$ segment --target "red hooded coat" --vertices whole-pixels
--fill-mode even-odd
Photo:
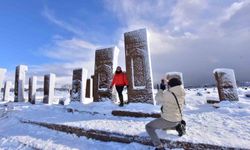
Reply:
[[[114,78],[113,76],[113,80],[111,86],[115,85],[118,86],[127,86],[128,85],[128,81],[125,73],[123,72],[121,73],[115,73]]]

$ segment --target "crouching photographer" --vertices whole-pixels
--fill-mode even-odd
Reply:
[[[170,129],[175,129],[178,133],[179,137],[185,134],[185,128],[186,124],[184,120],[182,118],[183,107],[185,99],[185,93],[184,89],[180,80],[176,78],[173,78],[168,81],[168,89],[164,90],[160,89],[157,94],[155,98],[158,105],[162,105],[161,112],[161,117],[150,122],[146,125],[146,130],[149,135],[151,138],[153,143],[156,148],[156,150],[164,150],[164,147],[157,135],[156,133],[156,129],[161,129],[165,130]]]

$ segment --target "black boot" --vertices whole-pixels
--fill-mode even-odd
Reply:
[[[180,123],[180,125],[179,123],[176,127],[176,131],[178,132],[178,136],[181,136],[187,133],[186,132],[185,126]]]
[[[124,106],[123,97],[123,95],[121,94],[119,94],[120,103],[119,106],[122,107]]]
[[[155,148],[155,150],[165,150],[165,148],[163,147],[159,147],[161,148]]]

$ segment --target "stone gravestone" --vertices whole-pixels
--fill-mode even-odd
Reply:
[[[94,87],[95,83],[94,78],[95,80],[94,75],[91,75],[92,85],[92,96],[93,98],[96,92],[95,91],[95,85]]]
[[[16,67],[15,80],[14,95],[15,95],[14,102],[22,102],[26,101],[24,97],[24,90],[26,75],[27,70],[28,72],[28,67],[25,65],[20,65]]]
[[[85,98],[86,87],[87,71],[86,69],[82,68],[78,69],[73,70],[73,77],[72,86],[71,97],[71,101],[75,101],[84,102]]]
[[[135,102],[152,103],[156,103],[154,102],[153,91],[153,87],[152,74],[151,65],[150,50],[149,52],[147,33],[146,29],[142,29],[133,31],[124,34],[125,42],[126,67],[126,70],[129,84],[128,91],[128,98],[129,102]]]
[[[184,86],[183,74],[181,72],[167,72],[166,74],[166,78],[168,81],[173,78],[176,78],[178,79],[182,82],[183,88]]]
[[[224,100],[237,101],[239,100],[238,95],[236,81],[235,77],[234,70],[230,69],[215,69],[213,73],[214,73],[215,78],[217,85],[218,92],[220,100],[220,101]]]
[[[6,81],[4,87],[3,100],[4,101],[9,101],[10,99],[9,100],[10,90],[12,85],[11,81]]]
[[[3,68],[0,68],[0,93],[2,89],[2,86],[5,74],[7,70]]]
[[[55,85],[56,75],[51,73],[44,76],[44,94],[43,103],[50,104],[52,104],[54,101],[54,95]]]
[[[29,90],[28,101],[33,104],[35,104],[36,96],[37,82],[37,77],[35,76],[31,77],[29,79]]]
[[[93,93],[92,89],[93,89],[92,85],[93,87],[93,80],[91,79],[87,79],[86,84],[86,98],[91,98],[93,97],[92,93]]]
[[[110,90],[109,87],[111,84],[113,76],[113,72],[115,71],[117,64],[117,59],[119,50],[115,47],[111,47],[113,48],[108,48],[96,50],[95,57],[95,68],[93,81],[94,91],[94,101],[101,101],[105,99],[106,98],[111,99],[115,99],[116,95],[112,93],[115,91],[114,90]]]

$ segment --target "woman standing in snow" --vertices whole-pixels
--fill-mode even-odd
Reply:
[[[122,106],[124,105],[123,96],[122,91],[123,93],[124,86],[127,86],[128,88],[128,83],[126,75],[123,71],[122,73],[122,70],[120,66],[119,65],[116,69],[115,75],[114,75],[112,83],[110,87],[110,89],[115,85],[117,91],[119,96],[120,104],[119,106],[123,107]]]
[[[163,130],[175,128],[179,134],[179,136],[181,136],[186,133],[185,132],[185,128],[183,128],[182,123],[181,125],[183,108],[185,97],[185,93],[184,89],[180,80],[176,78],[173,78],[168,81],[168,85],[169,89],[168,90],[164,90],[160,89],[156,95],[155,99],[159,105],[162,105],[161,113],[161,117],[150,122],[146,125],[146,130],[149,135],[151,138],[153,143],[156,147],[157,150],[164,150],[164,146],[162,144],[155,131],[157,129],[163,129]]]

